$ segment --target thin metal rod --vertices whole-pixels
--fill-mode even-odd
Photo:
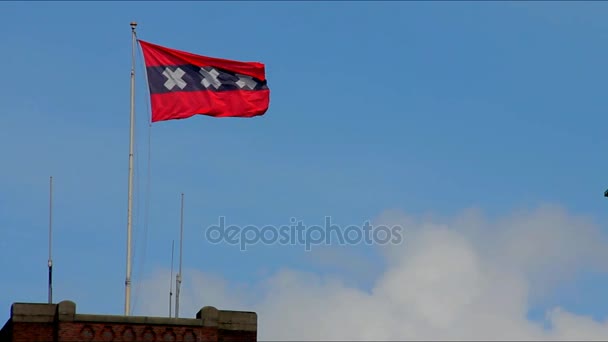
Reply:
[[[173,285],[173,276],[174,256],[174,240],[172,240],[171,259],[171,266],[170,283],[169,302],[169,318],[173,317],[172,316],[172,305]]]
[[[180,238],[179,265],[179,269],[178,274],[176,278],[176,304],[175,317],[178,318],[179,316],[179,303],[181,286],[182,278],[182,268],[183,234],[183,222],[184,200],[184,195],[182,192],[181,197],[181,202],[180,225]]]
[[[53,189],[53,178],[54,177],[50,176],[49,187],[49,237],[48,241],[49,245],[48,269],[48,303],[52,305],[52,268],[53,264],[52,259],[52,211]]]
[[[136,30],[137,23],[131,21],[132,37],[132,59],[130,93],[130,133],[129,156],[128,194],[127,225],[127,245],[125,291],[125,302],[124,307],[126,316],[130,316],[131,279],[132,269],[131,265],[132,253],[132,217],[133,195],[133,169],[134,147],[134,132],[135,110],[135,61],[136,39]]]

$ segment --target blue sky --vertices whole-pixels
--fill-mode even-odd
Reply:
[[[356,288],[371,289],[373,278],[387,267],[380,251],[371,247],[352,247],[336,266],[317,252],[305,253],[300,247],[258,246],[245,253],[226,245],[211,245],[205,241],[203,229],[224,215],[233,224],[288,224],[291,216],[316,225],[328,214],[339,224],[360,224],[392,209],[414,215],[450,218],[469,208],[478,208],[491,220],[549,203],[589,220],[605,234],[608,202],[601,194],[608,186],[606,91],[608,48],[608,3],[454,2],[149,2],[3,2],[0,6],[0,25],[4,82],[0,83],[2,164],[0,171],[0,263],[4,273],[0,286],[0,321],[7,319],[12,301],[46,301],[48,176],[55,178],[54,221],[55,298],[76,300],[80,311],[122,314],[124,289],[129,113],[130,21],[137,20],[139,38],[153,43],[208,56],[265,63],[272,102],[266,116],[252,119],[216,119],[202,116],[148,125],[149,107],[141,52],[137,60],[136,245],[135,282],[170,263],[171,240],[178,238],[180,192],[186,193],[184,266],[222,277],[232,283],[255,283],[284,268],[339,276]],[[570,311],[603,319],[607,315],[604,291],[608,276],[598,271],[583,271],[553,287],[547,297],[529,309],[540,318],[545,307],[559,305]],[[146,255],[143,261],[146,186],[150,186]],[[148,133],[151,137],[151,178],[147,178]]]

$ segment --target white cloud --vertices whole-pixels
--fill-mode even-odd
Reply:
[[[405,244],[384,249],[388,267],[374,280],[372,290],[368,291],[348,286],[338,277],[325,277],[293,270],[283,270],[253,288],[238,289],[219,278],[188,269],[181,301],[184,314],[191,316],[204,305],[212,305],[223,309],[256,311],[259,316],[259,340],[268,340],[488,340],[608,339],[608,323],[598,322],[589,317],[579,316],[556,307],[547,313],[548,330],[539,322],[530,321],[526,316],[530,306],[540,295],[579,270],[588,269],[600,270],[601,262],[607,260],[608,245],[597,227],[586,219],[572,216],[556,207],[542,207],[537,210],[517,213],[508,217],[492,221],[488,220],[475,210],[467,211],[455,218],[440,221],[429,218],[419,221],[400,212],[386,212],[375,223],[400,224],[406,228]],[[168,299],[157,298],[159,293],[166,293],[168,282],[167,272],[160,271],[144,282],[142,314],[166,315]]]

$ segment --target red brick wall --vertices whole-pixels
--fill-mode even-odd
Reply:
[[[228,342],[234,342],[253,341],[257,341],[257,332],[245,331],[237,331],[219,330],[219,336],[217,341]]]
[[[176,342],[180,341],[203,342],[209,342],[222,341],[226,342],[247,341],[256,341],[256,332],[219,330],[211,327],[181,326],[158,326],[138,325],[93,323],[73,322],[41,323],[27,323],[13,322],[12,327],[12,340],[4,340],[0,342],[46,342],[55,341],[54,337],[55,329],[58,337],[57,341],[67,342],[108,341],[124,342],[129,341],[159,341]]]
[[[94,323],[90,324],[78,322],[71,323],[65,322],[60,322],[58,333],[61,341],[70,342],[101,341],[172,341],[180,341],[205,342],[218,341],[217,329],[213,328],[198,327],[164,326],[130,325],[122,324],[110,324]]]
[[[53,341],[53,334],[54,330],[53,327],[53,323],[34,323],[12,322],[12,338],[11,342],[46,342]]]
[[[98,341],[159,341],[176,342],[180,341],[203,342],[210,342],[257,341],[257,314],[253,312],[219,310],[211,306],[203,307],[196,315],[196,319],[176,319],[161,317],[129,317],[106,315],[94,315],[76,314],[76,306],[74,302],[68,301],[63,301],[57,304],[29,303],[14,303],[11,309],[11,317],[0,331],[0,342],[75,342]]]

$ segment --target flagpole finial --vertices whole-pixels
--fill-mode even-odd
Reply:
[[[136,22],[131,22],[130,25],[133,30],[136,28],[137,24]]]

